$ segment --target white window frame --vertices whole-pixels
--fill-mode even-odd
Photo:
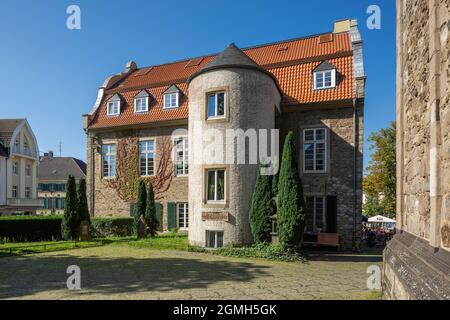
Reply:
[[[25,198],[30,199],[31,197],[31,187],[27,187],[29,186],[25,187]]]
[[[176,138],[175,136],[173,141],[174,145],[173,160],[175,164],[175,176],[179,177],[186,176],[188,175],[189,171],[189,143],[188,136],[177,136]],[[182,150],[181,150],[183,154],[182,164],[182,168],[181,173],[178,173],[178,146],[177,141],[180,141],[178,140],[182,140]],[[186,162],[187,164],[187,169],[186,166]]]
[[[14,199],[18,198],[18,186],[14,185],[16,186],[12,186],[12,194],[11,194]]]
[[[177,92],[175,93],[167,93],[163,95],[163,109],[171,109],[178,108],[179,106],[179,93]],[[166,97],[169,96],[170,96],[170,106],[166,105]],[[172,105],[172,96],[175,95],[175,105]]]
[[[107,104],[107,116],[115,116],[120,115],[120,111],[121,105],[120,100],[115,100],[113,101],[108,101]],[[113,112],[111,112],[111,105],[117,104],[117,112],[114,112],[115,107],[113,107]]]
[[[115,178],[116,171],[117,157],[117,147],[115,143],[104,143],[102,149],[102,174],[103,178],[108,179]],[[112,175],[110,166],[111,160],[114,156],[114,175]],[[105,173],[105,157],[107,158],[108,166],[106,170],[108,171],[106,175]],[[111,146],[114,146],[114,153],[111,152]],[[108,149],[106,153],[105,152],[106,147]]]
[[[14,175],[18,175],[19,173],[19,165],[18,161],[14,160],[13,159],[12,166],[12,171]]]
[[[189,208],[188,203],[177,203],[177,218],[178,228],[181,230],[187,230],[189,226]],[[180,211],[181,207],[183,210],[183,225],[180,225]]]
[[[224,246],[224,231],[222,230],[206,230],[205,235],[206,238],[205,245],[207,248],[214,249],[220,248]],[[222,235],[222,246],[218,246],[218,236],[220,232]],[[212,245],[210,241],[210,233],[213,233],[214,235],[214,244]]]
[[[223,91],[211,92],[207,93],[206,96],[206,111],[207,119],[219,119],[226,118],[227,106],[226,91],[221,90]],[[223,93],[224,97],[224,106],[223,115],[217,115],[218,105],[218,95],[220,94]],[[211,96],[214,95],[215,97],[215,111],[214,116],[211,116],[208,114],[209,110],[209,97]]]
[[[139,113],[148,112],[149,108],[149,101],[148,97],[139,97],[134,99],[134,111],[135,113]],[[138,110],[138,104],[139,100],[141,103],[141,109],[142,107],[142,101],[146,102],[145,103],[145,109]]]
[[[333,70],[327,70],[314,72],[314,89],[317,90],[335,88],[336,86],[336,69],[331,69]],[[327,86],[325,84],[325,78],[327,73],[330,73],[331,71],[331,85]],[[318,84],[317,78],[319,74],[321,74],[323,78],[323,85],[319,87]]]
[[[206,185],[205,186],[205,198],[207,203],[221,204],[226,203],[227,197],[227,173],[225,168],[207,168],[205,171],[205,176],[206,174],[205,181]],[[217,200],[218,182],[218,171],[223,171],[224,173],[224,181],[223,200]],[[211,171],[215,172],[214,177],[215,175],[214,192],[214,199],[212,200],[208,199],[209,174],[207,174]]]
[[[29,163],[25,165],[25,173],[27,177],[30,177],[31,175],[31,163],[30,165]]]
[[[302,156],[303,164],[303,173],[326,173],[328,165],[328,128],[324,127],[319,127],[317,128],[307,128],[303,129],[303,143],[302,148],[303,158]],[[314,166],[313,170],[306,169],[306,154],[305,145],[308,144],[314,144],[313,162],[313,166]],[[317,153],[317,149],[316,145],[321,143],[325,144],[324,145],[324,166],[322,170],[318,170],[316,161]],[[324,130],[324,139],[316,140],[316,132],[319,130]],[[306,140],[306,131],[313,131],[314,139],[312,140]]]
[[[139,168],[140,172],[139,172],[142,177],[150,177],[155,176],[156,160],[156,139],[146,139],[144,140],[140,140],[139,143]],[[147,143],[149,142],[153,142],[153,150],[148,150],[148,146],[146,146],[146,150],[143,152],[142,151],[141,149],[142,143]],[[149,159],[152,159],[148,156],[153,153],[153,167],[152,169],[153,173],[149,175],[149,168],[150,170],[149,163]],[[142,162],[141,158],[142,152],[143,154],[144,153],[146,157],[145,160],[145,174],[142,174]]]
[[[317,200],[318,198],[322,198],[322,214],[321,212],[322,218],[322,223],[323,227],[321,231],[323,233],[326,229],[326,197],[321,195],[310,195],[305,197],[308,198],[313,198],[313,230],[307,230],[307,232],[312,233],[318,233],[317,228],[316,222],[320,213],[317,212]]]

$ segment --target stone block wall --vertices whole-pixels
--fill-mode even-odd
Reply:
[[[95,216],[130,216],[130,203],[121,199],[115,189],[110,187],[107,180],[102,175],[102,156],[100,147],[94,148],[94,154],[91,153],[92,140],[88,137],[87,148],[87,161],[88,165],[87,176],[87,190],[88,202],[91,214]],[[188,203],[188,176],[182,176],[177,177],[175,174],[175,169],[173,169],[173,177],[169,188],[164,194],[162,199],[156,200],[156,202],[161,204],[162,212],[162,216],[163,230],[167,231],[168,227],[168,217],[167,204],[171,202],[176,203]],[[145,128],[137,130],[139,138],[155,138],[156,157],[155,162],[155,173],[159,165],[158,150],[158,145],[161,145],[165,138],[170,138],[174,130],[179,129],[187,129],[187,125],[151,128]],[[121,137],[123,137],[123,131],[96,132],[95,135],[100,144],[115,142]],[[95,161],[94,168],[94,190],[95,196],[93,202],[91,192],[92,166],[91,164],[93,154]],[[173,150],[171,158],[173,160]]]

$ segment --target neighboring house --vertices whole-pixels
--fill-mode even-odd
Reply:
[[[421,1],[397,0],[397,139],[397,202],[397,234],[388,243],[384,252],[383,281],[383,293],[386,298],[397,299],[450,299],[450,98],[450,2],[437,0]]]
[[[38,197],[44,201],[44,208],[36,210],[38,214],[63,214],[64,210],[64,204],[66,193],[66,183],[69,175],[73,175],[77,184],[81,178],[85,178],[86,170],[86,163],[81,160],[71,157],[54,157],[53,152],[50,151],[41,157],[38,168]]]
[[[157,210],[162,230],[189,229],[189,243],[209,247],[219,247],[230,243],[239,244],[251,242],[248,214],[257,174],[257,165],[216,164],[204,165],[188,162],[188,157],[197,158],[202,152],[202,134],[195,131],[196,124],[205,129],[216,129],[222,132],[227,129],[280,129],[280,152],[287,132],[292,131],[296,135],[298,163],[307,204],[306,223],[307,241],[316,241],[320,233],[338,234],[344,249],[358,248],[361,230],[363,125],[365,77],[362,56],[362,43],[355,19],[335,22],[333,32],[241,49],[232,44],[221,53],[138,69],[134,62],[129,62],[123,72],[107,78],[101,87],[94,107],[84,118],[84,126],[87,136],[87,164],[88,200],[91,212],[96,215],[131,215],[133,205],[119,189],[124,185],[123,174],[130,166],[138,166],[138,174],[145,178],[157,177],[165,163],[162,150],[168,137],[174,145],[172,179],[170,186],[157,201]],[[121,159],[132,152],[138,148],[139,156],[130,163],[123,164]],[[133,145],[127,147],[124,140]]]
[[[39,154],[38,145],[34,134],[26,119],[0,119],[0,139],[1,143],[0,150],[0,215],[23,214],[34,214],[37,208],[42,207],[42,202],[37,197],[37,167]]]

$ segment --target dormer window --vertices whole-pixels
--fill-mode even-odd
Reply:
[[[328,62],[329,61],[324,61],[326,62],[323,62],[315,69],[313,73],[314,89],[316,90],[323,89],[327,89],[336,87],[336,67]]]
[[[119,115],[120,113],[120,98],[116,93],[112,98],[108,100],[107,105],[107,115],[110,116]]]
[[[179,102],[180,90],[174,85],[170,87],[164,92],[163,97],[163,109],[168,109],[175,108],[179,107]]]
[[[148,111],[149,99],[149,94],[144,90],[139,93],[139,94],[135,96],[134,101],[134,112],[138,113],[141,112],[146,112]]]

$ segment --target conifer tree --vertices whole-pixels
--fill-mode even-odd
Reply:
[[[86,180],[82,177],[79,181],[77,193],[78,199],[78,214],[80,218],[80,221],[88,221],[90,224],[90,218],[87,201],[86,190]]]
[[[69,175],[66,187],[66,194],[65,201],[64,216],[61,225],[61,234],[63,239],[68,240],[73,240],[77,239],[79,231],[80,219],[78,212],[78,204],[75,179],[72,175]]]
[[[147,224],[148,230],[147,228],[147,232],[152,238],[156,233],[157,222],[156,217],[156,212],[155,199],[153,187],[152,183],[150,183],[147,189],[147,200],[146,204],[145,219]]]

